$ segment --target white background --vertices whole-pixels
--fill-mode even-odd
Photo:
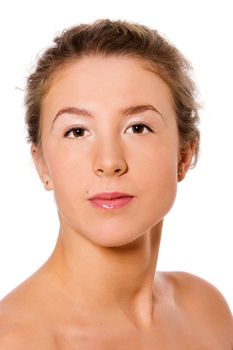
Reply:
[[[25,138],[23,101],[25,78],[30,73],[38,53],[52,42],[53,37],[66,27],[84,22],[91,22],[99,18],[124,19],[141,23],[157,29],[168,37],[191,61],[195,70],[195,79],[199,87],[203,104],[200,127],[202,136],[200,161],[197,166],[179,186],[177,199],[174,207],[167,217],[165,223],[158,266],[159,270],[178,270],[190,272],[208,280],[220,290],[233,311],[233,255],[232,250],[233,220],[233,169],[232,165],[233,139],[232,87],[233,75],[233,31],[231,1],[138,1],[53,1],[22,1],[9,1],[0,5],[0,91],[1,101],[0,148],[1,222],[0,239],[0,298],[35,271],[49,256],[54,246],[58,231],[58,220],[52,193],[45,191],[35,171]]]

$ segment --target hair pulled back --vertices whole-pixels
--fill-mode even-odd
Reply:
[[[193,162],[193,167],[196,163],[198,157],[200,136],[198,128],[199,117],[196,87],[191,77],[192,69],[190,62],[186,59],[180,51],[175,47],[157,31],[136,23],[120,20],[113,21],[108,19],[101,19],[89,24],[81,24],[64,30],[59,36],[55,37],[53,45],[45,50],[38,60],[34,71],[28,78],[26,84],[25,106],[26,108],[25,120],[28,134],[27,141],[40,147],[41,141],[41,121],[40,114],[42,101],[51,84],[54,75],[58,68],[67,63],[87,55],[100,55],[104,56],[115,55],[127,55],[143,59],[150,63],[154,69],[155,73],[159,75],[169,86],[174,101],[181,148],[185,148],[188,142],[196,146]]]

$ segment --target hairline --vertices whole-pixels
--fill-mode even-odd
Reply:
[[[154,62],[148,58],[136,53],[130,52],[107,52],[101,51],[97,52],[93,50],[89,52],[83,52],[81,55],[77,54],[72,57],[66,58],[57,63],[51,70],[50,74],[46,74],[49,76],[44,81],[41,91],[40,104],[39,131],[38,135],[39,139],[38,146],[41,146],[42,127],[41,108],[44,99],[54,84],[59,81],[60,78],[58,73],[67,67],[73,64],[71,63],[76,63],[81,60],[88,57],[100,57],[104,58],[113,57],[128,57],[134,59],[140,63],[141,63],[143,69],[147,70],[159,76],[167,85],[170,91],[172,107],[176,110],[175,102],[172,90],[168,83],[163,77],[160,73],[159,70],[158,64]]]

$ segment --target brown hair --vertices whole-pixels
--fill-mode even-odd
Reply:
[[[35,70],[27,79],[25,101],[26,111],[25,120],[28,132],[27,141],[39,146],[41,145],[41,129],[40,110],[43,97],[49,89],[52,77],[58,68],[62,65],[75,59],[90,55],[128,55],[146,60],[154,67],[154,71],[167,83],[171,91],[173,97],[176,113],[181,147],[185,148],[187,141],[196,146],[193,164],[194,167],[198,159],[200,134],[197,127],[199,120],[197,96],[197,92],[196,87],[191,77],[192,68],[190,62],[183,56],[181,52],[155,30],[153,30],[143,25],[120,20],[114,21],[107,19],[100,19],[91,24],[81,24],[70,28],[64,31],[54,39],[54,45],[46,49],[42,55],[38,60]]]

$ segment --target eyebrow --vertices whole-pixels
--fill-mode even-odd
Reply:
[[[66,107],[61,109],[56,113],[56,114],[54,119],[52,123],[52,128],[57,118],[58,120],[58,117],[64,114],[68,114],[92,118],[94,117],[92,113],[88,110],[84,108],[78,107]],[[151,110],[155,112],[161,116],[163,119],[163,116],[161,112],[156,108],[152,105],[148,104],[143,104],[145,105],[137,105],[128,107],[120,111],[121,115],[126,116],[133,114],[136,114]]]

